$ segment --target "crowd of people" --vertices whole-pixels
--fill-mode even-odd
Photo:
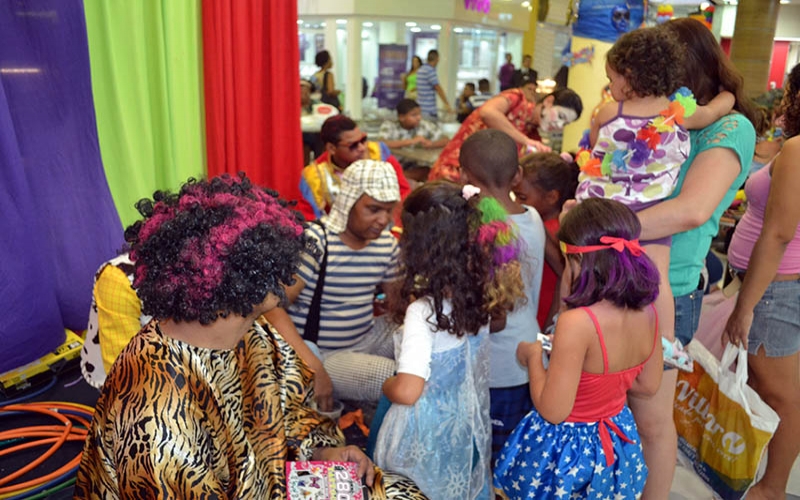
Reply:
[[[301,199],[296,206],[240,175],[187,181],[177,193],[159,192],[137,204],[143,218],[126,230],[127,251],[98,269],[82,367],[85,378],[101,392],[77,478],[76,496],[257,498],[285,496],[285,463],[294,460],[354,461],[371,498],[595,498],[667,499],[674,474],[677,440],[672,411],[677,373],[663,357],[661,345],[686,346],[697,329],[703,293],[702,268],[721,216],[749,174],[757,137],[766,134],[767,120],[745,93],[741,78],[706,27],[690,18],[624,34],[607,53],[606,68],[612,102],[600,106],[577,157],[550,152],[537,133],[562,128],[582,114],[581,97],[565,87],[537,100],[529,55],[517,70],[510,54],[500,72],[501,92],[470,112],[452,139],[443,134],[435,120],[436,94],[447,103],[436,76],[437,51],[417,61],[405,78],[405,97],[397,106],[397,120],[384,123],[375,142],[343,113],[326,119],[319,136],[324,152],[301,171]],[[764,475],[747,498],[781,498],[800,445],[800,337],[800,174],[792,164],[800,153],[800,64],[789,75],[781,108],[783,147],[747,180],[748,208],[732,239],[728,259],[741,288],[723,337],[748,351],[752,386],[780,417]],[[322,414],[342,399],[378,408],[370,430],[374,448],[348,446],[336,423]],[[444,148],[428,179],[412,190],[404,169],[388,148]],[[331,99],[337,96],[329,56],[318,57],[317,81]],[[388,314],[376,314],[377,295],[387,295]],[[466,107],[471,95],[461,95],[455,108]]]

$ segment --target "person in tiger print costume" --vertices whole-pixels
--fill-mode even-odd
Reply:
[[[310,248],[298,215],[273,193],[253,186],[243,173],[236,177],[226,175],[206,181],[188,181],[177,194],[156,193],[153,200],[143,200],[136,206],[145,218],[127,230],[135,233],[131,255],[135,265],[134,285],[151,320],[124,349],[110,371],[98,402],[77,475],[74,498],[222,498],[285,499],[285,463],[289,460],[327,460],[356,462],[367,486],[369,499],[425,499],[419,489],[407,478],[378,469],[359,448],[347,445],[334,422],[320,415],[311,407],[313,373],[290,346],[261,315],[285,300],[282,284],[291,283],[301,252]]]

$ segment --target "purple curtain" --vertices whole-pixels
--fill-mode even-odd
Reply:
[[[88,49],[82,1],[78,0],[0,1],[0,303],[3,307],[3,318],[0,322],[0,373],[36,359],[64,342],[64,327],[81,331],[86,327],[94,272],[103,261],[113,256],[122,245],[122,228],[108,188],[100,157],[91,88]]]

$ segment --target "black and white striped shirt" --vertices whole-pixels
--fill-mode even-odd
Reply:
[[[324,288],[321,299],[320,326],[318,345],[321,349],[343,349],[355,346],[373,327],[373,302],[375,290],[378,284],[398,279],[398,243],[389,231],[384,231],[378,239],[369,242],[365,248],[357,250],[348,247],[341,239],[339,234],[328,233],[328,260]],[[305,253],[298,268],[298,275],[306,285],[288,311],[299,332],[303,333],[309,308],[316,288],[324,244],[322,229],[317,224],[310,224],[306,231],[317,243],[320,253],[318,260]]]

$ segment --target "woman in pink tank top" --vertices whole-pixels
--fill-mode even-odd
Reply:
[[[784,498],[790,470],[800,451],[800,393],[800,195],[800,65],[796,65],[790,73],[785,90],[784,105],[784,126],[788,139],[773,162],[753,175],[747,182],[745,190],[748,198],[747,211],[737,227],[729,251],[729,263],[743,281],[734,310],[727,323],[725,336],[729,341],[748,349],[748,364],[751,384],[765,402],[779,414],[780,423],[769,446],[767,467],[764,476],[747,494],[748,500]]]
[[[658,293],[659,274],[639,244],[640,225],[634,213],[620,202],[592,197],[566,213],[558,233],[566,263],[563,279],[571,284],[570,295],[564,299],[569,309],[561,314],[556,325],[548,369],[544,367],[542,342],[520,342],[517,351],[518,361],[528,368],[531,395],[534,407],[517,426],[507,441],[495,466],[494,483],[509,499],[550,498],[638,498],[644,487],[647,471],[635,422],[625,402],[629,392],[645,396],[654,394],[660,386],[662,367],[657,314],[652,304]]]

